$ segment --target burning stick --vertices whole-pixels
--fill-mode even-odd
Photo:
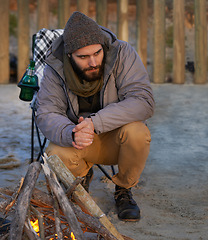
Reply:
[[[77,238],[80,240],[84,240],[84,236],[77,219],[69,202],[64,192],[57,179],[55,174],[49,168],[47,164],[47,162],[45,162],[42,166],[43,169],[46,177],[48,180],[50,187],[53,191],[57,198],[62,209],[69,224],[69,225]]]
[[[119,240],[125,240],[112,224],[90,196],[80,184],[79,184],[75,190],[73,194],[73,198],[77,203],[80,206],[93,216],[99,219],[99,220],[106,228],[109,232]],[[48,157],[46,155],[46,160],[49,166],[55,173],[59,178],[65,186],[68,189],[74,181],[75,177],[73,175],[60,159],[55,155]]]
[[[17,201],[16,209],[13,220],[12,219],[10,231],[9,240],[20,240],[22,239],[22,235],[23,229],[25,223],[26,215],[34,187],[40,172],[41,168],[41,166],[39,162],[35,162],[31,164],[30,165],[27,173],[21,190],[18,198]]]
[[[24,230],[27,235],[28,236],[30,240],[41,240],[41,239],[37,234],[33,228],[31,224],[29,219],[27,219],[24,225]]]
[[[40,213],[35,207],[31,206],[31,210],[34,212],[38,219],[39,228],[40,236],[41,240],[45,240],[44,227],[43,218],[43,214]]]

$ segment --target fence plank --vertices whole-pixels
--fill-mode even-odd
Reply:
[[[88,16],[89,12],[89,0],[77,0],[77,10],[83,13]]]
[[[195,79],[194,79],[196,84],[202,84],[206,83],[207,73],[207,34],[206,13],[206,0],[195,0]]]
[[[117,34],[118,38],[124,41],[128,41],[128,0],[117,0],[117,17],[118,21],[117,30]]]
[[[97,0],[96,1],[96,20],[98,24],[102,26],[107,27],[107,0],[101,0],[103,1]]]
[[[164,83],[165,77],[165,0],[154,0],[154,49],[153,69],[153,81],[156,83]]]
[[[1,34],[0,49],[0,84],[4,84],[9,83],[9,1],[1,0],[0,1],[0,30]]]
[[[70,0],[58,0],[58,27],[61,29],[63,29],[70,16]]]
[[[137,46],[137,52],[138,52],[145,67],[147,66],[147,38],[148,20],[148,2],[145,0],[136,0],[136,12],[137,10],[136,17],[136,30],[137,36],[136,34]]]
[[[18,0],[18,81],[21,79],[29,63],[29,0]]]
[[[38,0],[38,16],[37,31],[38,31],[43,28],[48,28],[49,18],[49,0]]]
[[[173,82],[179,84],[183,84],[185,81],[185,44],[184,17],[184,0],[174,0],[173,8],[174,26],[174,50],[173,69]]]

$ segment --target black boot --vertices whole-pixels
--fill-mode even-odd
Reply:
[[[116,185],[115,190],[116,190],[115,193],[114,198],[116,203],[118,214],[119,219],[125,221],[138,221],[140,218],[140,210],[138,206],[132,197],[131,188],[128,189],[120,187]]]
[[[90,168],[90,169],[87,174],[88,175],[84,176],[84,178],[82,182],[81,183],[83,187],[84,187],[87,192],[89,192],[89,185],[92,180],[93,176],[93,168]]]

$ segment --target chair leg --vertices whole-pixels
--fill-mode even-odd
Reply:
[[[33,162],[34,158],[34,118],[32,113],[32,117],[31,132],[31,164]]]
[[[96,164],[98,167],[105,175],[108,179],[112,180],[111,176],[109,175],[103,167],[98,164]]]

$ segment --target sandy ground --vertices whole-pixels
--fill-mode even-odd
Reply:
[[[141,209],[142,218],[139,222],[133,223],[128,223],[119,221],[116,214],[113,197],[114,187],[112,183],[103,178],[103,174],[95,167],[95,175],[90,188],[90,194],[100,207],[107,215],[111,222],[115,225],[119,232],[136,240],[204,240],[208,239],[208,189],[207,185],[208,181],[208,106],[208,85],[196,86],[191,84],[183,85],[156,85],[152,84],[156,101],[156,109],[154,117],[148,121],[148,125],[152,134],[152,141],[150,154],[144,171],[141,177],[140,182],[133,190],[134,197]],[[15,187],[21,176],[25,176],[30,158],[30,127],[31,115],[29,104],[18,100],[19,89],[14,85],[2,85],[0,88],[0,110],[1,114],[0,123],[0,165],[6,165],[2,161],[10,155],[9,160],[17,166],[12,169],[0,169],[0,187]],[[43,183],[45,179],[38,180]]]

